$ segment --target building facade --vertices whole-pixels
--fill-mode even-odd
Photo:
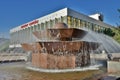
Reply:
[[[14,28],[10,30],[10,37],[11,39],[10,48],[18,47],[22,47],[21,46],[20,44],[25,43],[30,43],[35,42],[39,39],[37,39],[33,36],[33,32],[36,31],[40,31],[42,34],[42,31],[48,28],[52,28],[55,24],[59,22],[63,22],[67,24],[68,24],[69,27],[78,28],[82,28],[84,27],[92,30],[97,32],[101,32],[106,28],[112,27],[112,26],[103,22],[90,17],[86,15],[80,13],[68,8],[63,8],[65,9],[62,9],[58,11],[52,13],[42,17],[29,22]],[[41,40],[45,40],[44,38],[45,34],[40,35],[42,36]]]

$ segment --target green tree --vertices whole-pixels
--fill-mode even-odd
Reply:
[[[120,43],[120,28],[116,28],[112,31],[115,33],[115,36],[113,37],[116,41]]]
[[[120,43],[120,21],[119,22],[118,20],[117,26],[118,27],[113,30],[113,31],[115,34],[115,36],[113,37],[116,41]],[[120,14],[120,9],[118,9],[117,10]],[[119,16],[119,20],[120,20],[120,16],[119,14],[118,18]]]
[[[115,32],[110,28],[106,28],[103,32],[105,34],[112,37],[115,36]]]

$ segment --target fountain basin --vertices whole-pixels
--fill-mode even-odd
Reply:
[[[25,49],[33,52],[32,55],[32,64],[33,66],[47,69],[65,69],[70,68],[68,69],[72,68],[86,66],[90,64],[90,56],[89,52],[90,50],[94,50],[98,48],[99,46],[99,44],[94,42],[78,41],[62,41],[50,42],[46,41],[48,42],[38,42],[31,44],[22,44],[23,48]]]

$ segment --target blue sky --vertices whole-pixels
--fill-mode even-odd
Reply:
[[[120,13],[117,12],[117,9],[120,8],[120,0],[0,0],[0,30],[0,34],[3,33],[7,35],[8,34],[10,29],[15,27],[32,20],[40,17],[55,11],[63,8],[68,7],[84,14],[89,15],[97,12],[101,12],[104,16],[105,19],[104,20],[105,22],[112,25],[116,25],[116,23],[120,21],[118,17],[120,14]]]

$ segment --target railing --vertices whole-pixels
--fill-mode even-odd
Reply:
[[[4,62],[8,61],[6,62],[17,61],[27,61],[27,55],[25,54],[19,54],[15,53],[17,54],[10,53],[10,54],[3,53],[1,54],[0,55],[0,62]]]

